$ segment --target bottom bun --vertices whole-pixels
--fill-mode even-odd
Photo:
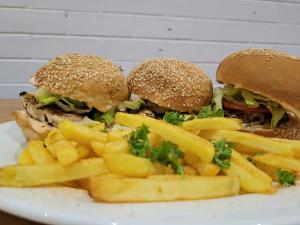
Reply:
[[[247,127],[242,129],[244,130],[243,131],[267,137],[280,138],[294,140],[300,140],[300,127],[282,128],[269,129]]]
[[[53,127],[44,122],[39,121],[29,116],[26,111],[22,110],[19,110],[12,113],[16,122],[21,129],[22,129],[24,136],[28,139],[32,139],[43,140],[47,135],[53,128]]]

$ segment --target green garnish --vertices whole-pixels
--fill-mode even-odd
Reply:
[[[277,172],[277,176],[280,183],[283,187],[292,186],[290,185],[295,185],[295,182],[296,178],[294,174],[286,170],[278,169]]]
[[[223,109],[218,109],[215,104],[213,107],[210,105],[207,106],[202,108],[200,112],[198,113],[197,117],[200,119],[211,117],[224,117],[224,113]]]
[[[104,122],[106,125],[110,126],[113,123],[114,119],[115,113],[114,109],[111,109],[106,112],[102,113],[98,111],[94,112],[93,117],[92,115],[94,121],[95,120],[100,122]]]
[[[223,96],[226,100],[235,102],[233,101],[241,102],[248,106],[249,107],[256,108],[262,105],[269,109],[272,115],[271,122],[271,128],[275,128],[280,120],[281,120],[286,112],[278,103],[268,99],[268,98],[244,89],[236,88],[231,85],[226,85],[224,88],[217,90],[213,100],[218,108],[222,101]]]
[[[141,105],[146,103],[143,101],[144,100],[139,99],[135,100],[125,101],[124,104],[125,107],[132,110],[136,110],[140,109]]]
[[[222,139],[215,142],[214,141],[215,152],[216,150],[215,155],[213,161],[216,165],[218,165],[221,169],[225,169],[230,167],[230,163],[232,152],[233,147],[233,143],[228,142],[227,143],[225,139]]]
[[[43,89],[38,89],[35,93],[35,95],[34,93],[36,99],[37,99],[39,104],[42,105],[46,105],[51,104],[55,102],[60,100],[60,97],[57,95],[55,95]]]
[[[178,161],[179,158],[183,158],[184,154],[178,147],[177,145],[171,142],[167,141],[162,141],[158,147],[152,148],[149,143],[148,137],[147,135],[149,132],[148,128],[144,124],[137,128],[136,131],[131,132],[129,136],[128,142],[130,146],[129,150],[133,155],[150,159],[153,162],[158,162],[166,166],[171,165],[172,169],[173,169],[174,173],[183,175],[184,173],[183,167]]]
[[[163,120],[174,125],[180,125],[182,122],[194,119],[194,116],[192,115],[186,115],[179,112],[175,112],[176,111],[172,112],[166,112],[164,116],[163,115]]]
[[[147,155],[147,153],[150,148],[150,146],[147,134],[149,133],[149,131],[147,127],[143,124],[143,125],[137,128],[136,131],[131,132],[129,137],[128,142],[130,144],[130,148],[129,151],[134,155],[141,157],[146,157]]]
[[[86,104],[83,102],[66,97],[59,95],[54,94],[46,90],[42,89],[38,89],[34,94],[35,97],[39,104],[43,106],[52,104],[56,104],[59,108],[66,112],[74,112],[79,114],[83,114],[91,111],[91,108],[88,108]]]
[[[177,145],[171,142],[167,141],[162,141],[158,147],[152,149],[151,153],[150,158],[152,162],[158,162],[166,166],[170,165],[176,175],[177,174],[184,175],[184,171],[183,167],[178,160],[179,158],[183,158],[184,157],[184,153],[179,149]]]

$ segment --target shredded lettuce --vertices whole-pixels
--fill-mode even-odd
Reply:
[[[278,123],[283,117],[286,112],[278,103],[271,100],[265,97],[247,90],[242,89],[233,87],[232,85],[228,85],[223,88],[224,89],[219,89],[214,97],[213,101],[215,102],[216,106],[220,107],[222,100],[223,97],[230,101],[235,101],[242,102],[248,106],[249,107],[255,108],[261,106],[259,105],[263,105],[268,108],[272,115],[271,122],[271,127],[274,128],[276,127]]]
[[[106,112],[102,113],[98,111],[95,112],[93,116],[93,120],[99,121],[100,122],[104,122],[105,124],[109,126],[113,123],[114,119],[115,113],[114,109],[111,109]]]
[[[55,95],[43,89],[39,89],[35,92],[35,96],[39,103],[39,104],[44,105],[48,105],[60,100],[59,96],[57,95]]]
[[[128,109],[136,111],[140,109],[143,103],[144,104],[146,103],[141,99],[134,99],[136,100],[131,100],[125,101],[122,103],[118,105],[118,109],[121,111],[126,111],[126,109]]]
[[[140,109],[141,105],[146,103],[141,99],[138,99],[136,100],[125,101],[124,104],[125,107],[132,110],[136,110]]]
[[[54,94],[46,90],[42,89],[38,89],[34,94],[34,95],[37,100],[39,104],[43,106],[53,104],[57,105],[59,108],[66,112],[74,112],[79,114],[83,114],[89,112],[91,109],[87,107],[85,103],[80,101],[76,100],[66,97]]]
[[[259,106],[259,103],[255,100],[255,96],[253,95],[252,94],[252,93],[246,90],[241,90],[241,94],[243,98],[246,105],[250,107],[254,107],[255,108]]]

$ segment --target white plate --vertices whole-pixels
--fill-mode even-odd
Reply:
[[[95,203],[88,195],[85,191],[77,190],[69,188],[26,188],[22,189],[12,188],[0,188],[0,209],[13,214],[36,221],[50,224],[91,225],[95,224],[128,225],[146,225],[150,224],[163,225],[167,224],[178,225],[201,224],[234,224],[269,225],[300,224],[300,186],[285,189],[274,195],[262,195],[254,194],[218,199],[207,200],[164,203],[130,204],[117,204]],[[16,162],[17,156],[25,142],[21,132],[14,122],[8,122],[10,123],[0,124],[0,166],[8,165]]]

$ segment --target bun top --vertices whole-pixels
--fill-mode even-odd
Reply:
[[[129,91],[143,98],[152,101],[160,106],[169,108],[176,111],[187,112],[197,111],[202,107],[210,103],[212,98],[212,83],[208,76],[196,65],[191,63],[175,59],[161,58],[148,60],[134,68],[129,75],[127,80]]]
[[[222,83],[231,84],[238,88],[243,88],[267,97],[271,100],[275,101],[282,105],[287,111],[292,112],[300,120],[300,59],[296,57],[280,52],[268,49],[247,49],[245,50],[239,51],[229,56],[222,61],[217,70],[217,80]]]
[[[90,107],[94,107],[100,111],[104,112],[117,105],[128,98],[128,90],[125,77],[123,75],[120,69],[109,60],[99,57],[86,55],[72,54],[67,54],[62,56],[54,58],[36,72],[31,79],[31,83],[38,88],[42,88],[50,92],[84,102]]]

